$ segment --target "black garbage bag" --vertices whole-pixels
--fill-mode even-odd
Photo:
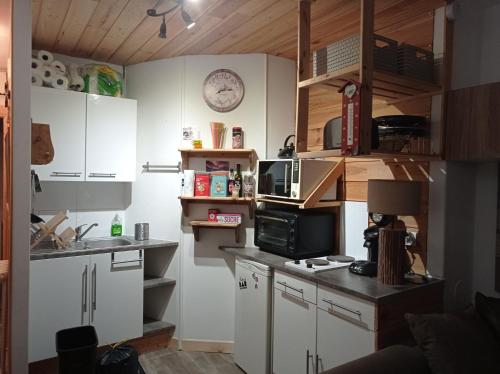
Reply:
[[[99,358],[98,363],[99,368],[98,373],[103,374],[146,374],[139,362],[138,353],[134,348],[128,345],[118,345],[120,346],[115,346],[111,349],[104,352]]]

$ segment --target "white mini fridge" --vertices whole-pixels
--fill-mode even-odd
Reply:
[[[267,374],[271,372],[271,335],[272,271],[268,266],[248,260],[236,258],[236,298],[234,360],[236,364],[248,374]]]

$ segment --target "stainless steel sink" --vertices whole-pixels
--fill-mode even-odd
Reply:
[[[71,249],[77,250],[90,249],[108,248],[117,247],[127,246],[133,244],[129,240],[121,238],[112,238],[108,239],[94,239],[84,240],[80,242],[71,242]]]

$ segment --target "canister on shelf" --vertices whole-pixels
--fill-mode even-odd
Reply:
[[[243,147],[243,135],[242,128],[240,127],[233,127],[232,130],[232,148],[235,149],[242,149]]]
[[[149,223],[136,223],[135,226],[135,234],[134,239],[140,241],[149,240]]]

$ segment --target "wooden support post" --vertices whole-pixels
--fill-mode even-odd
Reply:
[[[299,87],[298,82],[311,78],[311,57],[310,42],[311,20],[311,4],[310,0],[299,0],[298,25],[297,82],[296,115],[296,127],[295,132],[296,152],[307,152],[308,124],[309,98],[309,87]]]
[[[373,79],[373,70],[374,66],[373,59],[373,48],[374,40],[373,36],[374,30],[374,0],[361,0],[360,32],[361,36],[360,41],[360,76],[361,90],[360,113],[360,154],[368,154],[371,152],[372,120],[372,101]]]

